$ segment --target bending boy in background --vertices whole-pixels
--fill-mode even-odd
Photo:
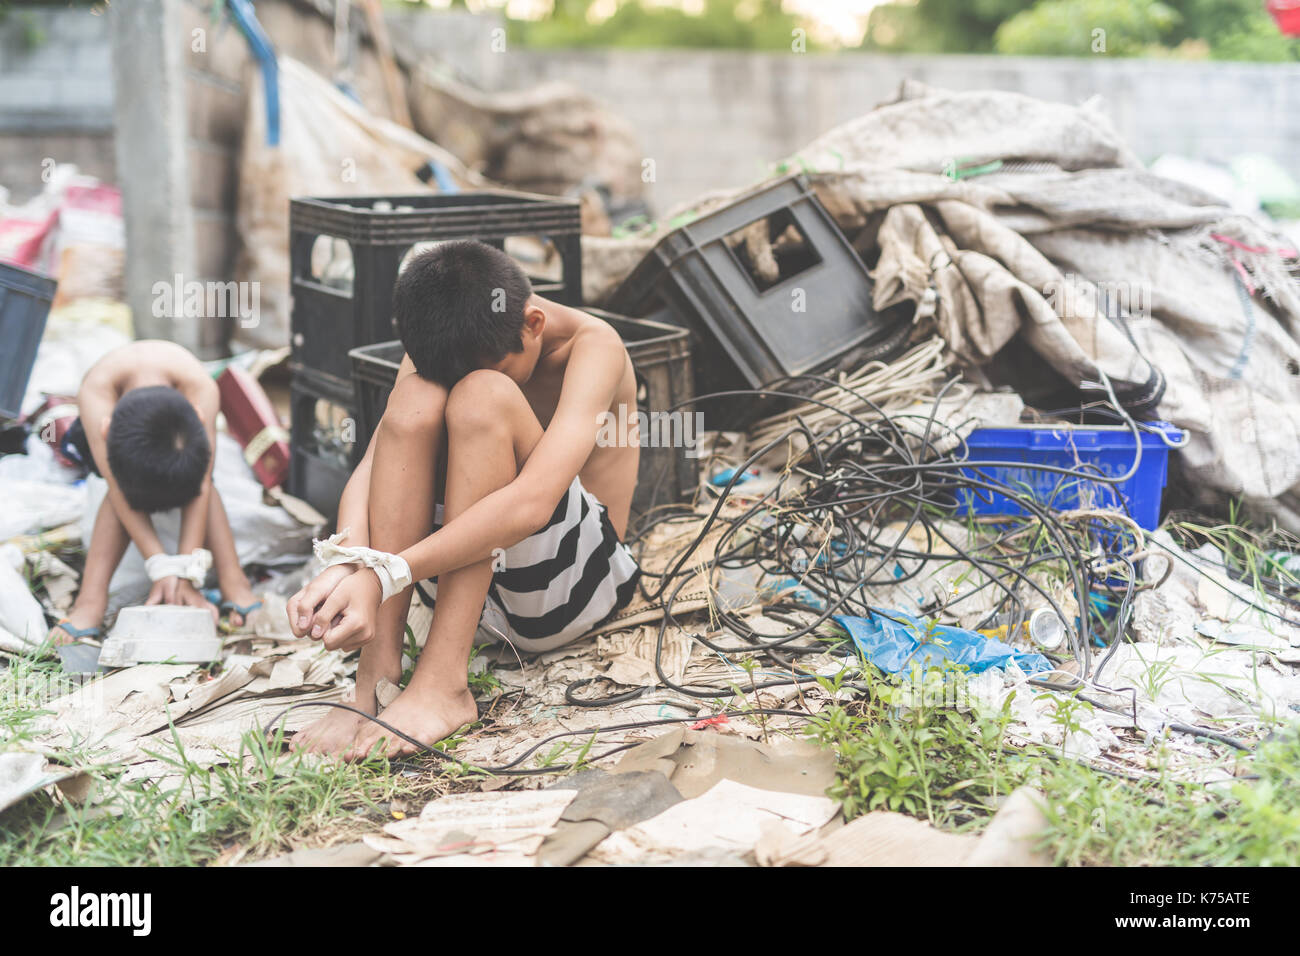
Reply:
[[[203,607],[218,613],[199,591],[209,567],[215,563],[219,587],[236,626],[258,605],[240,565],[226,512],[211,479],[219,396],[216,384],[200,362],[184,348],[171,342],[144,340],[111,350],[86,373],[78,394],[79,418],[64,438],[64,450],[106,481],[108,488],[95,519],[79,593],[70,614],[49,632],[57,644],[99,637],[111,579],[129,544],[135,543],[153,583],[146,602]],[[178,554],[169,555],[156,533],[150,514],[181,508]]]

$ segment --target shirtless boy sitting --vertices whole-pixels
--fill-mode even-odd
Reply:
[[[218,583],[234,625],[259,606],[241,569],[226,511],[211,479],[219,396],[217,386],[202,364],[183,347],[167,341],[143,340],[111,350],[86,373],[77,396],[79,418],[64,437],[65,450],[106,481],[108,489],[95,519],[79,594],[69,615],[50,631],[56,645],[99,636],[112,577],[129,544],[134,543],[145,560],[152,584],[146,603],[188,605],[217,611],[199,592],[209,566],[215,563]],[[181,508],[178,554],[168,555],[154,528],[150,514]]]
[[[411,259],[394,288],[394,312],[406,353],[388,404],[364,458],[341,494],[337,536],[317,551],[331,564],[288,602],[292,631],[322,640],[326,648],[362,649],[356,680],[356,707],[377,713],[376,685],[400,680],[403,628],[414,582],[437,577],[432,625],[408,687],[382,712],[385,722],[430,746],[479,716],[467,683],[468,654],[480,620],[496,620],[499,635],[526,652],[550,649],[580,637],[631,599],[640,572],[623,540],[636,481],[639,451],[636,433],[597,443],[602,421],[635,419],[636,385],[632,365],[618,333],[594,316],[537,296],[517,264],[500,250],[470,240],[443,243]],[[334,709],[294,737],[294,747],[359,759],[381,744],[389,756],[416,749],[352,712]]]

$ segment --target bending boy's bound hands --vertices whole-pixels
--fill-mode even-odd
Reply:
[[[216,621],[220,617],[216,607],[203,596],[189,581],[175,576],[160,579],[153,583],[145,602],[146,606],[162,604],[195,607],[207,609]]]

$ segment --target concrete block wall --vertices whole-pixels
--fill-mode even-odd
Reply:
[[[133,135],[118,138],[117,147],[126,202],[129,257],[127,287],[139,334],[173,338],[205,357],[223,352],[234,321],[226,315],[179,323],[152,315],[152,284],[182,275],[184,282],[226,281],[232,277],[240,245],[235,223],[240,154],[251,79],[257,65],[241,32],[229,21],[213,23],[206,0],[133,0],[131,11],[114,10],[121,61],[114,60],[119,89],[136,90],[146,80],[137,74],[139,62],[156,63],[167,73],[142,97],[119,97],[116,101],[118,129],[133,128]],[[330,4],[312,0],[261,0],[256,7],[258,19],[279,55],[300,60],[325,75],[332,75],[334,32]],[[363,104],[376,115],[390,116],[378,61],[364,36],[354,4],[355,45],[350,80]],[[466,28],[481,25],[474,17],[448,17],[443,31],[405,29],[403,24],[412,14],[389,16],[392,39],[409,43],[413,35],[437,49],[466,48]],[[160,119],[178,115],[175,123]]]
[[[183,44],[184,104],[186,127],[184,163],[188,171],[188,198],[192,213],[192,275],[186,275],[201,282],[227,280],[233,273],[238,246],[235,228],[235,210],[238,181],[238,158],[246,108],[245,74],[249,60],[245,38],[230,22],[212,23],[208,10],[188,1],[179,6],[178,39]],[[204,351],[219,351],[230,334],[231,319],[212,317],[207,320],[215,325],[209,340],[200,343]]]
[[[1168,151],[1221,162],[1246,151],[1268,154],[1300,179],[1300,65],[1077,58],[1013,58],[970,56],[883,56],[857,53],[819,54],[752,53],[725,51],[522,51],[503,57],[496,81],[503,89],[545,80],[565,80],[595,95],[627,117],[639,131],[646,157],[655,159],[656,177],[650,197],[660,213],[708,190],[742,186],[759,178],[767,164],[786,158],[825,131],[893,98],[904,77],[951,89],[994,88],[1075,104],[1100,94],[1113,121],[1137,154],[1148,161]]]
[[[112,84],[107,81],[112,67],[108,19],[81,9],[11,7],[6,18],[0,23],[0,185],[9,189],[12,201],[21,202],[41,191],[44,160],[75,164],[83,171],[109,181],[116,179],[113,149]]]

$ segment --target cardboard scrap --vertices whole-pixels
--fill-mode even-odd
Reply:
[[[254,610],[248,616],[239,632],[250,632],[260,638],[281,641],[292,641],[297,639],[289,627],[287,607],[287,600],[284,596],[272,593],[266,593],[259,596],[263,606]]]
[[[1042,794],[1030,788],[1020,787],[1008,797],[981,836],[978,844],[965,862],[966,866],[1026,867],[1052,865],[1051,855],[1039,846],[1042,834],[1047,830],[1048,822],[1042,808],[1045,799]]]
[[[643,626],[633,631],[622,631],[599,636],[597,643],[597,658],[606,662],[605,676],[619,684],[631,686],[655,686],[661,684],[655,664],[659,626]],[[693,642],[689,634],[679,628],[668,628],[664,635],[660,663],[666,675],[676,684],[682,684],[690,660]]]
[[[612,772],[617,773],[655,769],[665,774],[684,797],[697,797],[725,778],[755,788],[820,797],[835,781],[835,758],[833,753],[805,740],[773,739],[769,744],[703,730],[698,731],[677,727],[626,752]]]
[[[563,813],[554,833],[546,837],[538,853],[539,865],[568,865],[580,859],[613,831],[626,828],[658,814],[683,800],[682,796],[665,776],[657,771],[641,771],[612,775],[600,770],[587,770],[566,778],[549,789],[576,788],[577,795]]]
[[[543,841],[553,830],[562,813],[575,796],[575,790],[506,791],[449,795],[426,805],[418,817],[385,824],[382,835],[369,835],[363,838],[366,846],[387,854],[397,865],[448,866],[531,866]]]
[[[820,866],[826,862],[829,854],[824,845],[811,834],[800,835],[780,821],[763,821],[761,828],[761,836],[754,848],[755,859],[760,867],[785,866]]]
[[[768,824],[754,852],[759,866],[978,866],[1017,867],[1050,865],[1051,858],[1036,846],[1047,824],[1041,809],[1042,795],[1028,788],[1020,788],[1009,796],[981,836],[945,833],[925,822],[903,814],[885,811],[870,812],[835,830],[800,837],[778,824]]]
[[[591,769],[561,781],[553,789],[575,789],[576,795],[560,817],[565,821],[598,821],[612,830],[623,829],[655,816],[682,801],[682,795],[663,774],[656,772],[632,772],[615,775]]]
[[[590,861],[611,864],[651,864],[671,861],[675,857],[717,850],[738,854],[750,853],[763,837],[765,824],[780,822],[797,836],[826,825],[838,812],[838,806],[830,798],[766,790],[723,779],[701,796],[677,804],[660,814],[625,830],[614,832],[589,854]]]
[[[49,713],[34,721],[35,745],[50,753],[76,746],[93,751],[96,760],[129,764],[128,779],[158,779],[163,786],[176,774],[176,767],[159,756],[174,756],[173,726],[187,758],[201,767],[223,762],[238,753],[243,734],[264,728],[294,704],[340,700],[346,688],[342,679],[348,669],[340,652],[326,652],[312,643],[268,643],[264,655],[228,654],[221,675],[209,679],[204,669],[191,664],[141,664],[86,682],[43,706]],[[321,708],[299,708],[285,716],[280,725],[289,733],[320,716]]]
[[[945,833],[924,822],[903,814],[885,811],[876,811],[859,817],[818,842],[816,846],[825,852],[825,857],[819,865],[832,866],[962,866],[980,841],[978,837]]]
[[[121,670],[85,684],[45,704],[44,708],[48,713],[34,719],[32,727],[34,735],[42,745],[52,747],[111,747],[167,725],[163,706],[171,697],[170,684],[195,670],[190,664],[147,664]]]
[[[80,576],[77,571],[49,551],[36,551],[26,556],[27,563],[32,573],[40,579],[45,590],[48,607],[62,615],[69,611],[79,585]]]
[[[381,852],[368,847],[361,841],[329,847],[296,850],[278,856],[250,863],[239,864],[248,867],[355,867],[374,865],[382,856]]]

